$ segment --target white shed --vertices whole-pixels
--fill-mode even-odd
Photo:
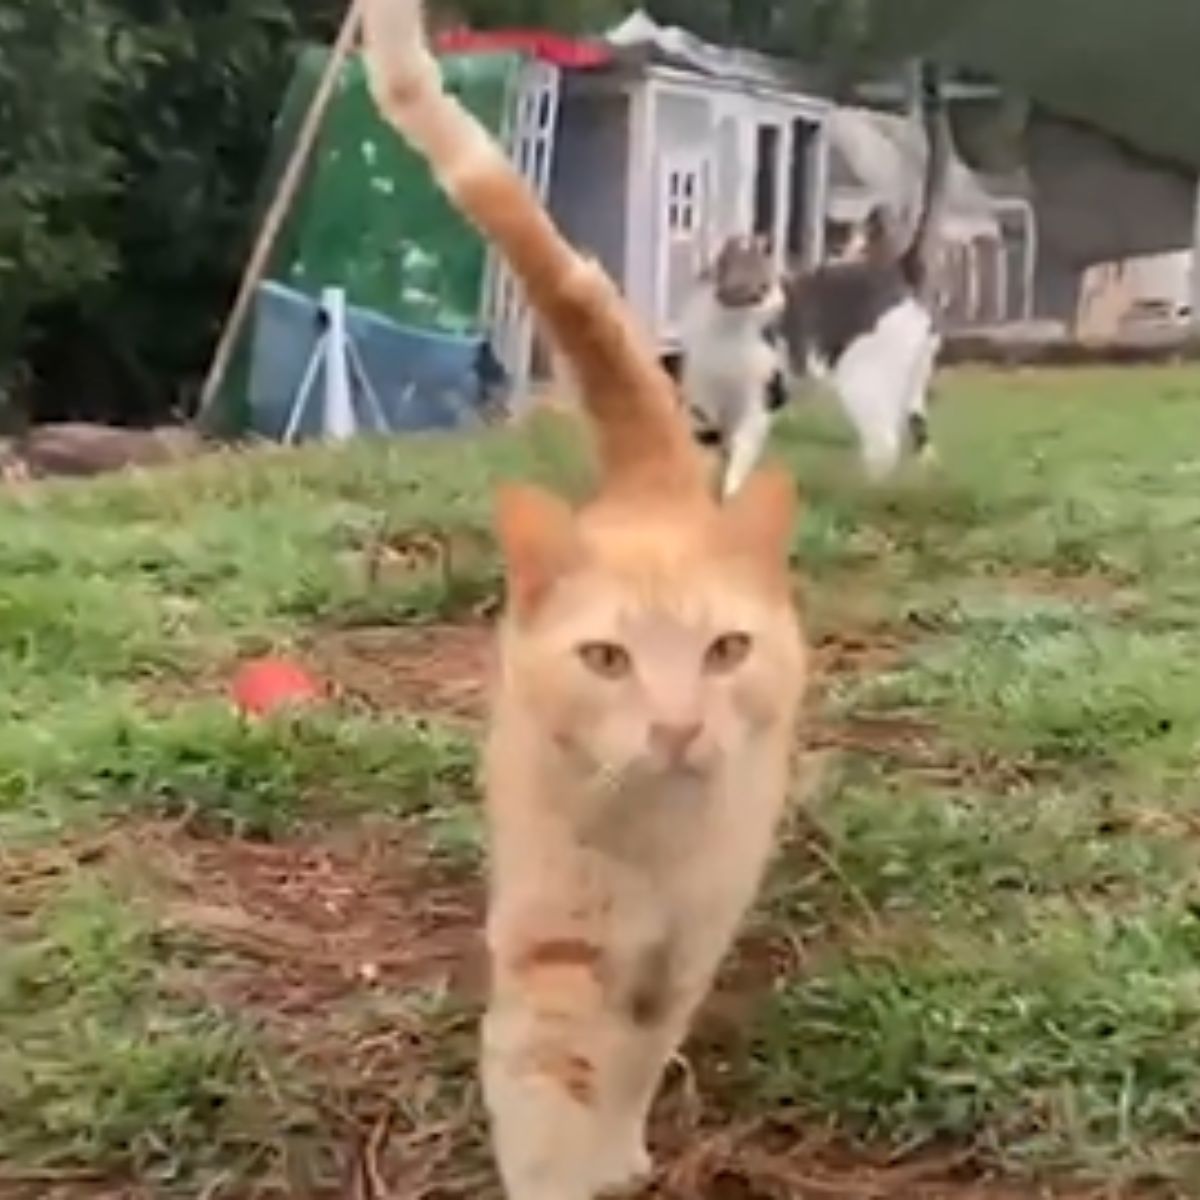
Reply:
[[[823,257],[827,163],[826,124],[833,107],[796,67],[757,55],[714,47],[681,30],[660,27],[639,12],[608,35],[609,59],[601,65],[530,76],[530,95],[516,102],[508,139],[511,151],[540,189],[553,216],[574,243],[598,257],[665,353],[675,348],[682,307],[699,271],[729,233],[767,234],[779,263],[817,264]],[[528,313],[498,267],[485,314],[499,356],[520,389],[536,358]],[[543,151],[523,153],[541,142]]]

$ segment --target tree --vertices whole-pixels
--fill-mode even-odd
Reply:
[[[109,277],[117,264],[111,247],[95,229],[95,216],[117,191],[119,156],[96,135],[96,116],[118,71],[121,49],[104,8],[92,0],[41,0],[36,4],[6,4],[0,7],[0,296],[0,411],[19,382],[20,343],[30,313]]]
[[[546,26],[566,32],[596,32],[615,22],[630,6],[622,0],[462,0],[458,7],[462,15],[472,24],[481,28],[493,28],[509,26]]]
[[[107,152],[119,163],[120,185],[92,214],[92,234],[108,249],[113,269],[84,282],[60,303],[41,308],[30,357],[41,387],[41,415],[71,416],[83,406],[90,414],[137,420],[159,417],[168,407],[188,405],[246,247],[250,203],[269,141],[273,116],[291,67],[298,29],[285,0],[109,0],[112,22],[127,49],[120,82],[109,88],[100,123]]]

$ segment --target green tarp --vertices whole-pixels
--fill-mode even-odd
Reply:
[[[316,297],[328,286],[344,287],[350,304],[375,311],[410,327],[442,333],[466,334],[477,330],[486,258],[484,242],[443,197],[425,165],[379,117],[372,102],[361,61],[353,59],[344,68],[301,187],[275,245],[267,278]],[[513,53],[444,56],[442,64],[446,85],[491,131],[500,134],[522,59]],[[327,61],[328,49],[314,46],[302,54],[279,117],[260,199],[260,215],[272,196]],[[217,406],[214,424],[234,434],[245,429],[246,352],[253,329],[244,330],[235,364]]]
[[[483,243],[452,208],[433,181],[426,166],[378,117],[359,60],[346,67],[325,121],[306,187],[294,209],[289,234],[272,274],[280,281],[313,294],[332,283],[345,287],[349,301],[425,329],[462,333],[476,328],[485,260]],[[520,59],[511,55],[466,55],[443,59],[446,84],[490,129],[499,133]],[[326,52],[312,49],[301,59],[294,89],[309,97],[323,68]],[[306,105],[292,100],[276,136],[285,147],[295,140],[296,113]]]

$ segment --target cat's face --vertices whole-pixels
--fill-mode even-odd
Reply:
[[[776,528],[745,531],[719,513],[707,521],[694,522],[625,512],[580,519],[569,528],[569,551],[533,606],[514,614],[506,644],[506,672],[552,741],[588,776],[615,782],[675,775],[706,776],[731,760],[788,712],[803,679],[803,657],[782,563],[786,518]]]
[[[711,277],[716,298],[726,308],[752,308],[768,302],[778,286],[774,264],[767,243],[759,237],[733,236],[725,241],[711,268]]]

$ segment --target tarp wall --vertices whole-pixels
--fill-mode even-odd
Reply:
[[[324,287],[342,286],[350,304],[375,311],[406,326],[438,333],[466,335],[477,331],[486,259],[484,242],[451,206],[433,181],[425,165],[380,118],[375,109],[361,61],[353,58],[344,68],[301,187],[277,240],[266,278],[316,298]],[[515,53],[475,53],[442,57],[446,86],[492,131],[500,134],[522,59]],[[273,194],[327,60],[328,48],[312,46],[302,54],[279,116],[260,197],[260,216]],[[247,423],[246,396],[253,329],[246,329],[217,407],[215,423],[228,433],[242,432]]]

